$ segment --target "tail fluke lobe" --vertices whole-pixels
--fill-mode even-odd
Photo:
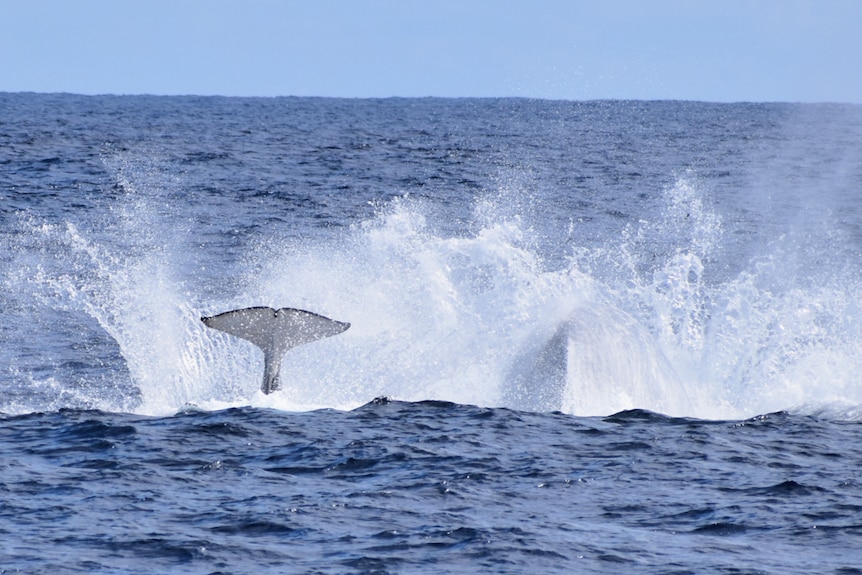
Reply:
[[[342,333],[350,327],[349,323],[336,321],[311,312],[290,308],[275,309],[267,307],[252,307],[225,312],[217,315],[201,318],[202,322],[209,327],[252,342],[264,352],[265,365],[262,390],[267,395],[280,387],[279,377],[280,366],[284,354],[293,347]]]

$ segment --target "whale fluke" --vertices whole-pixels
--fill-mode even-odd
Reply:
[[[293,347],[342,333],[350,327],[349,323],[336,321],[314,313],[302,310],[289,308],[274,309],[269,307],[252,307],[225,312],[217,315],[201,318],[202,322],[209,327],[249,341],[264,351],[264,374],[261,389],[266,395],[280,388],[279,374],[280,367],[284,354]]]

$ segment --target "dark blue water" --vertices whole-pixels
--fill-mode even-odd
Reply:
[[[638,410],[601,419],[465,406],[441,402],[375,402],[349,412],[327,411],[292,413],[249,407],[213,412],[188,411],[164,418],[69,410],[4,418],[0,431],[5,456],[2,465],[0,521],[4,570],[25,572],[328,573],[406,572],[415,573],[583,572],[688,573],[859,573],[862,528],[862,493],[857,471],[862,461],[862,432],[858,423],[823,421],[813,417],[772,414],[741,422],[714,422],[667,418]]]
[[[0,542],[0,572],[211,573],[510,573],[862,573],[862,497],[858,480],[862,387],[862,275],[862,110],[858,106],[665,102],[555,102],[520,100],[375,100],[106,97],[0,93]],[[352,324],[342,335],[290,350],[282,368],[283,390],[268,396],[259,391],[263,359],[254,346],[204,327],[200,316],[253,305],[301,307]]]

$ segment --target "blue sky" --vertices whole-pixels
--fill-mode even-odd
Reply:
[[[271,96],[279,95],[364,97],[412,96],[516,96],[576,100],[613,98],[730,101],[862,102],[862,0],[129,0],[0,0],[0,91]]]

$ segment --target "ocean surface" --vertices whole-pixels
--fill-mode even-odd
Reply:
[[[492,99],[265,99],[0,93],[0,573],[451,573],[862,574],[862,106],[842,105]],[[300,308],[352,324],[347,332],[288,351],[281,369],[281,391],[262,394],[263,354],[252,344],[206,327],[199,318],[251,305]]]

